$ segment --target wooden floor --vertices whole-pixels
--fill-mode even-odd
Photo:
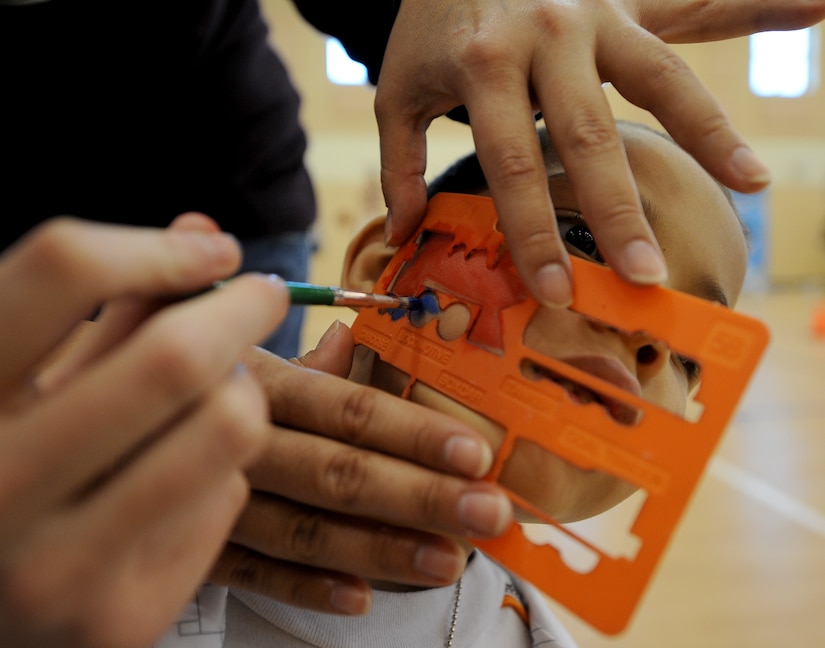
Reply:
[[[825,286],[776,291],[753,289],[741,298],[738,310],[762,319],[771,329],[772,342],[682,521],[637,612],[624,633],[616,637],[603,636],[561,609],[557,612],[582,648],[778,648],[825,648],[825,337],[814,336],[811,327],[814,309],[825,304]],[[342,309],[309,309],[304,346],[310,349],[333,318],[351,323],[353,314]],[[316,259],[313,281],[337,283],[343,250],[335,243],[323,247]]]

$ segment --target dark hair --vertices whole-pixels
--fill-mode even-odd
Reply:
[[[488,187],[487,182],[476,154],[470,153],[455,162],[431,182],[428,187],[428,199],[440,192],[471,194],[476,194]]]
[[[428,199],[440,192],[476,194],[489,187],[476,153],[471,153],[459,159],[429,183],[428,190]],[[627,120],[616,120],[617,127],[645,131],[659,136],[668,141],[678,148],[680,146],[668,134],[641,123]],[[715,181],[733,210],[747,239],[749,239],[749,232],[734,201],[732,193],[728,188],[719,182]],[[546,128],[542,125],[537,130],[545,158],[557,155]]]

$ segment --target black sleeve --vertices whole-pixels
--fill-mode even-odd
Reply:
[[[400,4],[400,0],[365,0],[358,3],[322,2],[315,0],[293,0],[301,15],[318,30],[340,40],[350,57],[366,65],[370,83],[377,84],[384,53]],[[458,106],[447,113],[448,118],[464,123],[469,123],[469,116],[464,106]]]
[[[314,194],[303,160],[306,141],[299,119],[300,99],[282,62],[270,46],[258,0],[177,0],[165,3],[162,12],[154,4],[105,0],[54,0],[50,2],[0,6],[0,216],[0,249],[10,244],[36,224],[55,215],[69,214],[91,220],[166,228],[173,217],[185,211],[202,211],[241,240],[307,229],[315,216]]]
[[[387,43],[401,0],[365,0],[357,3],[347,2],[332,2],[313,0],[292,0],[303,17],[318,30],[340,40],[351,58],[364,64],[368,70],[369,80],[374,86],[377,82]]]
[[[212,0],[200,4],[211,9],[195,25],[200,41],[186,97],[192,97],[179,118],[192,136],[183,149],[192,152],[191,167],[200,169],[198,175],[192,177],[191,195],[212,197],[212,216],[226,229],[243,238],[307,229],[314,218],[316,205],[309,177],[303,161],[307,141],[299,118],[300,98],[283,63],[269,43],[269,32],[257,0]]]

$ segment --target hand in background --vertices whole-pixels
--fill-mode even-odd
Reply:
[[[389,211],[388,242],[397,245],[412,232],[425,211],[426,130],[433,119],[462,104],[468,111],[475,144],[517,266],[532,294],[543,303],[565,305],[570,302],[569,262],[556,225],[534,123],[535,111],[541,111],[589,224],[607,262],[625,279],[639,283],[660,283],[667,277],[661,253],[648,225],[601,84],[609,81],[627,100],[651,112],[683,147],[720,181],[739,192],[754,192],[769,182],[768,172],[733,128],[719,104],[685,64],[664,42],[693,42],[730,38],[768,29],[792,29],[810,25],[825,17],[823,0],[712,0],[708,2],[645,0],[544,0],[539,2],[431,0],[427,2],[402,2],[388,43],[378,83],[375,103],[381,143],[382,183]]]

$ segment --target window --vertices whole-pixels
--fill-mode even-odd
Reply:
[[[326,43],[326,70],[328,81],[340,85],[362,85],[368,82],[366,67],[350,58],[340,41],[334,38],[327,38]]]
[[[749,70],[750,88],[755,95],[763,97],[799,97],[815,90],[818,84],[819,40],[817,31],[810,28],[802,30],[755,33],[750,38],[750,61]]]

